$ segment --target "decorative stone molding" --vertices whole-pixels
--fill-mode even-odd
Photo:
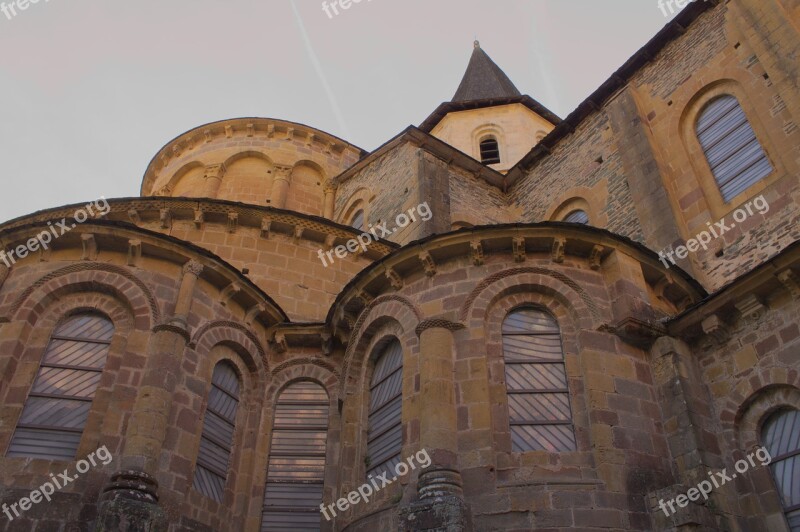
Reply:
[[[389,267],[385,268],[385,274],[391,285],[395,290],[400,290],[404,285],[403,279],[396,271]]]
[[[476,266],[480,266],[484,264],[484,254],[482,245],[481,241],[476,239],[470,242],[470,246],[472,253],[472,263]]]
[[[141,224],[141,220],[138,211],[135,209],[131,209],[129,210],[128,211],[128,216],[131,222],[138,225]]]
[[[135,267],[138,265],[142,255],[142,244],[141,240],[137,239],[132,239],[128,241],[128,246],[127,265],[130,266]]]
[[[418,254],[418,259],[422,262],[425,272],[428,277],[433,277],[436,273],[437,268],[434,260],[428,251],[423,251]]]
[[[227,231],[232,234],[235,233],[238,227],[238,221],[239,217],[238,213],[234,212],[229,212],[227,218]]]
[[[790,268],[777,274],[776,276],[779,280],[789,292],[794,299],[800,299],[800,278]]]
[[[234,282],[229,285],[221,292],[219,301],[221,305],[226,306],[231,299],[241,292],[242,288],[238,283]]]
[[[599,245],[594,245],[589,257],[590,267],[593,270],[598,271],[601,265],[602,254],[605,248]]]
[[[742,318],[746,323],[758,321],[763,315],[767,309],[758,298],[753,294],[749,294],[741,300],[734,303],[734,305],[741,314]]]
[[[514,258],[515,262],[524,262],[526,259],[526,242],[524,237],[512,237],[512,254]]]
[[[187,345],[188,345],[191,339],[190,335],[185,324],[179,321],[171,320],[170,323],[163,323],[155,326],[152,330],[153,333],[166,332],[170,332],[178,335],[182,337]]]
[[[160,225],[162,229],[169,229],[171,224],[171,212],[169,208],[162,208],[159,212],[159,217]]]
[[[94,234],[81,234],[82,253],[81,260],[95,261],[97,257],[98,253],[98,249],[96,239]]]
[[[565,249],[566,239],[563,237],[555,237],[553,241],[552,252],[552,258],[553,262],[557,263],[561,263],[564,261],[565,253]]]
[[[193,222],[196,229],[202,229],[203,224],[205,215],[203,209],[194,209],[194,218]]]
[[[717,343],[722,344],[726,342],[730,337],[730,333],[727,327],[721,319],[716,315],[711,315],[704,319],[701,323],[704,333],[714,339]]]
[[[426,319],[420,322],[415,329],[415,333],[419,336],[426,330],[431,329],[440,328],[452,331],[460,330],[465,328],[464,324],[456,322],[453,322],[444,318],[429,318],[431,319]]]

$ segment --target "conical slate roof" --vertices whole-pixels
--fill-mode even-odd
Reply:
[[[474,49],[464,76],[451,102],[460,102],[522,96],[520,92],[508,77],[481,48],[479,42],[475,40]]]

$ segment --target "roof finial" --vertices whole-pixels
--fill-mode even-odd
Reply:
[[[477,37],[474,42],[474,47],[475,49],[479,49],[480,48],[480,44],[478,40],[477,41]]]

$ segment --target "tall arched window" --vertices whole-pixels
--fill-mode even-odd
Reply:
[[[284,389],[276,404],[262,517],[262,530],[319,530],[321,515],[319,507],[323,498],[326,446],[329,410],[329,398],[324,388],[314,382],[297,382]]]
[[[367,473],[373,475],[380,474],[384,471],[394,471],[394,468],[401,459],[402,441],[402,375],[403,357],[401,343],[395,339],[384,347],[375,362],[370,388],[370,398],[368,424]]]
[[[589,220],[588,214],[582,210],[578,209],[572,211],[565,217],[563,221],[568,222],[582,224],[588,224]]]
[[[480,145],[481,162],[487,165],[500,163],[500,158],[499,145],[497,139],[492,135],[481,140]]]
[[[545,450],[554,452],[575,451],[576,447],[565,367],[559,327],[555,319],[546,312],[533,308],[522,308],[511,312],[503,322],[502,333],[511,438],[513,451]]]
[[[762,442],[772,458],[770,467],[780,494],[787,521],[792,532],[800,532],[800,410],[781,410],[772,415],[765,423],[762,430]]]
[[[240,382],[237,374],[230,362],[222,361],[215,366],[212,377],[212,383],[208,399],[208,404],[205,415],[193,485],[197,491],[218,502],[222,502],[234,436],[236,416],[239,404]]]
[[[725,202],[729,202],[746,189],[772,172],[772,167],[737,99],[730,95],[722,95],[710,101],[699,114],[696,125],[696,133],[709,165]]]
[[[67,460],[75,458],[80,441],[105,364],[114,330],[114,324],[104,316],[91,313],[82,313],[70,317],[62,322],[53,332],[14,433],[6,456]]]

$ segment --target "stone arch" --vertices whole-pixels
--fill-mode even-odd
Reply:
[[[521,291],[540,292],[551,296],[560,301],[570,312],[575,323],[584,329],[595,329],[600,325],[601,311],[595,302],[576,282],[560,272],[538,267],[521,267],[504,270],[491,275],[480,282],[469,295],[461,309],[459,317],[464,324],[473,327],[477,327],[495,300],[506,295]]]
[[[325,172],[320,165],[312,161],[303,159],[293,165],[287,198],[286,209],[318,216],[322,216],[324,203],[324,187],[326,180]]]
[[[572,187],[552,201],[544,217],[545,220],[554,221],[560,221],[573,210],[578,209],[584,210],[589,218],[589,225],[596,227],[605,227],[607,223],[607,216],[603,212],[607,198],[607,187],[601,183],[591,188],[583,186]]]
[[[95,291],[109,294],[124,303],[134,317],[136,329],[150,329],[160,322],[160,312],[156,301],[148,287],[137,277],[125,268],[109,264],[82,262],[65,267],[45,275],[30,286],[6,309],[6,313],[13,313],[14,319],[36,323],[45,307],[68,294],[83,291]]]
[[[349,340],[342,367],[342,387],[351,379],[351,371],[354,371],[353,375],[357,375],[363,363],[363,358],[369,341],[376,330],[383,326],[389,321],[393,320],[402,327],[403,332],[413,332],[423,318],[421,311],[408,299],[396,294],[392,294],[377,297],[361,312],[354,325]],[[345,389],[340,392],[343,398]]]
[[[260,205],[266,204],[266,199],[270,196],[275,172],[273,161],[265,154],[258,151],[247,150],[236,153],[224,161],[224,171],[217,195],[218,198]]]
[[[359,209],[363,209],[365,224],[370,218],[370,203],[375,197],[374,193],[369,189],[365,187],[360,187],[347,199],[345,206],[342,210],[338,222],[344,225],[350,225],[353,216]]]
[[[226,344],[239,354],[247,366],[248,370],[266,376],[269,370],[268,359],[266,352],[257,337],[243,325],[235,322],[225,321],[213,321],[205,324],[196,332],[189,345],[198,353],[208,353],[215,345]]]
[[[800,387],[789,384],[769,384],[750,395],[737,411],[734,423],[736,434],[737,449],[745,451],[749,450],[760,445],[761,430],[766,419],[775,412],[785,407],[795,408],[800,411]]]
[[[203,178],[205,170],[205,165],[199,161],[191,161],[178,169],[165,185],[156,193],[159,195],[172,196],[176,197],[181,196],[191,197],[201,195],[197,193],[204,189],[203,184]],[[183,192],[190,192],[188,195]]]
[[[695,87],[674,124],[689,162],[694,177],[697,181],[714,219],[720,219],[730,210],[738,205],[743,197],[755,195],[762,190],[778,176],[786,172],[779,154],[772,148],[774,144],[769,128],[765,127],[761,115],[756,108],[751,97],[745,89],[746,81],[738,79],[740,74],[730,72],[731,77],[722,77],[704,85]],[[753,184],[726,204],[696,134],[696,124],[699,115],[708,103],[722,95],[729,95],[735,97],[742,109],[773,169],[770,175]]]

